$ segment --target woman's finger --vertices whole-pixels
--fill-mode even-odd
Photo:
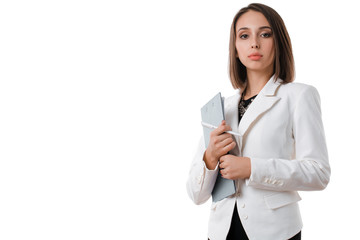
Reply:
[[[226,138],[220,143],[219,144],[223,146],[224,147],[225,147],[235,141],[233,139],[232,137],[228,137],[230,138]]]
[[[223,148],[224,152],[228,152],[235,148],[236,144],[235,140],[234,142],[233,140],[231,143],[227,145]]]
[[[221,141],[222,141],[228,138],[231,138],[232,140],[232,135],[229,133],[224,133],[216,137]]]
[[[213,135],[218,136],[222,134],[226,131],[231,131],[231,128],[228,124],[227,126],[225,121],[223,121],[216,129],[212,131]]]

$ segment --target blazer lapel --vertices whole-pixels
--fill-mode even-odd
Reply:
[[[275,95],[277,90],[281,83],[280,79],[274,83],[273,76],[266,84],[248,108],[243,116],[239,125],[239,132],[243,137],[253,122],[262,117],[264,113],[270,109],[276,102],[281,99]]]

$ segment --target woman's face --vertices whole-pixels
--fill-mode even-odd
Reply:
[[[236,26],[236,40],[235,45],[237,52],[239,58],[241,62],[247,69],[247,71],[258,71],[266,73],[273,72],[273,69],[275,53],[274,39],[273,38],[272,30],[268,22],[262,13],[250,10],[242,15],[237,21]]]

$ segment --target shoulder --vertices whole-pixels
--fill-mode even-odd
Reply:
[[[296,111],[297,108],[299,112],[302,108],[304,111],[308,111],[311,109],[320,109],[321,102],[319,94],[317,90],[314,86],[302,83],[289,83],[281,85],[278,91],[278,96],[289,106],[292,111]]]
[[[281,84],[281,85],[280,89],[283,90],[293,93],[297,93],[308,90],[309,91],[313,91],[317,89],[314,86],[303,83],[296,82],[292,82],[292,83]]]
[[[226,108],[230,106],[233,106],[234,104],[238,104],[238,103],[240,99],[240,92],[239,90],[235,90],[235,92],[230,96],[225,98],[224,103],[224,107]]]
[[[281,84],[278,90],[278,95],[281,96],[286,96],[292,98],[297,98],[308,95],[317,96],[319,95],[317,90],[314,86],[303,83],[293,82],[294,83]]]

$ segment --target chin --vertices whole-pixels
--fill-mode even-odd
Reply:
[[[263,63],[264,62],[256,61],[258,62],[253,61],[253,62],[245,64],[244,65],[247,69],[255,71],[264,71],[268,69],[269,67],[270,66]]]

